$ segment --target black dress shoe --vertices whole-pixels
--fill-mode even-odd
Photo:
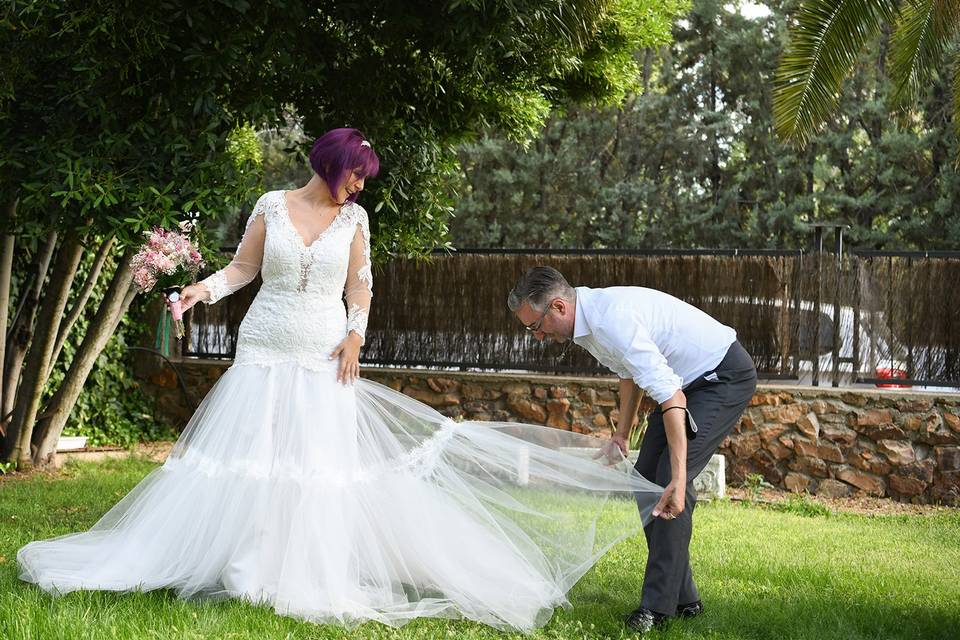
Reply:
[[[678,605],[676,612],[676,616],[682,618],[692,618],[704,613],[704,608],[701,600],[699,600],[692,603]]]
[[[626,626],[630,629],[641,634],[645,633],[655,628],[661,628],[669,620],[669,616],[652,611],[643,607],[639,607],[629,614],[626,620]]]

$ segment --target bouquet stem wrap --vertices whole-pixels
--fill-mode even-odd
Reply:
[[[173,321],[173,326],[175,335],[178,340],[182,339],[185,333],[184,328],[182,302],[180,298],[180,292],[176,290],[166,294],[166,297]]]
[[[166,230],[158,227],[146,233],[147,239],[133,258],[132,263],[134,282],[140,292],[146,293],[156,288],[162,289],[167,308],[171,311],[173,329],[178,340],[184,338],[183,305],[181,297],[182,287],[195,280],[197,274],[204,265],[201,255],[188,238],[194,223],[187,221],[179,224],[179,231]],[[164,311],[164,328],[166,316]]]

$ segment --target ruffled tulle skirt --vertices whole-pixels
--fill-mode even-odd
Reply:
[[[314,371],[291,362],[269,365],[232,366],[208,394],[163,466],[152,472],[89,531],[25,545],[17,555],[22,578],[54,594],[86,589],[125,591],[170,588],[183,597],[233,597],[271,606],[280,614],[346,625],[372,620],[396,626],[420,616],[467,618],[500,628],[529,630],[546,622],[574,584],[613,543],[639,530],[659,496],[661,489],[641,478],[623,459],[611,466],[588,455],[601,443],[590,437],[545,427],[507,423],[456,422],[398,392],[364,379],[349,387],[336,383],[334,371]],[[604,511],[632,512],[615,528],[596,526]]]

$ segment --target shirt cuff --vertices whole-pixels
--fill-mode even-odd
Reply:
[[[668,401],[678,391],[682,390],[682,381],[679,376],[673,375],[672,377],[664,380],[659,380],[651,386],[648,380],[645,387],[638,379],[634,379],[638,386],[645,389],[650,396],[659,404]]]

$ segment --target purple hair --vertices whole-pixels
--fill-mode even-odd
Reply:
[[[339,128],[328,131],[315,141],[309,156],[311,165],[316,174],[326,183],[334,198],[352,170],[357,169],[359,174],[365,177],[375,177],[379,170],[379,159],[361,132],[353,128]],[[347,197],[348,201],[354,202],[359,194],[355,193]]]

